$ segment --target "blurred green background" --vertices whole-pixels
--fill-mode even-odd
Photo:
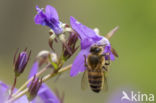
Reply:
[[[32,56],[28,66],[24,74],[18,80],[17,87],[19,87],[27,78],[28,73],[35,57],[38,52],[42,50],[50,50],[48,46],[48,34],[49,28],[36,25],[33,20],[36,13],[35,6],[38,5],[43,8],[48,4],[54,6],[58,10],[61,21],[69,23],[69,17],[73,16],[81,22],[91,28],[98,27],[100,30],[100,34],[103,35],[110,31],[113,28],[118,25],[120,27],[119,29],[111,40],[112,46],[117,50],[119,54],[119,58],[111,64],[111,68],[109,72],[108,79],[109,91],[105,93],[96,94],[90,91],[91,90],[82,91],[80,86],[82,74],[79,75],[73,78],[69,77],[69,72],[64,73],[58,81],[50,80],[47,82],[51,88],[58,88],[60,92],[65,92],[65,103],[107,103],[109,98],[116,90],[124,88],[129,88],[133,90],[140,91],[143,93],[151,93],[156,94],[156,74],[156,65],[155,60],[156,54],[156,30],[156,0],[1,0],[0,3],[0,80],[1,80],[11,85],[13,81],[13,69],[12,64],[13,56],[17,48],[25,49],[23,48],[27,47],[32,50]],[[71,64],[74,57],[69,60]]]

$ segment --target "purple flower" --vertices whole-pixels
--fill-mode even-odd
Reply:
[[[110,59],[113,60],[114,60],[114,56],[111,52],[111,48],[110,50],[111,47],[108,39],[104,37],[99,35],[93,30],[87,27],[76,20],[75,18],[71,17],[70,19],[70,23],[72,27],[72,29],[76,31],[79,35],[79,37],[81,44],[81,50],[74,61],[72,65],[72,67],[70,73],[71,76],[75,76],[80,72],[84,72],[86,68],[85,69],[84,62],[84,55],[88,56],[87,55],[89,54],[90,48],[91,46],[96,45],[106,45],[105,48],[107,50],[103,51],[106,53],[110,53]]]
[[[63,32],[63,28],[61,26],[61,22],[59,20],[58,14],[55,8],[49,5],[47,5],[45,9],[45,11],[44,13],[42,8],[41,10],[37,5],[36,8],[36,9],[38,13],[36,15],[34,20],[36,24],[39,24],[43,26],[47,26],[51,28],[54,32],[56,34],[61,34]]]
[[[24,70],[28,62],[30,57],[31,51],[28,53],[26,52],[26,48],[25,50],[19,53],[18,56],[19,57],[16,57],[18,50],[15,54],[14,59],[14,64],[15,68],[14,66],[15,69],[14,69],[16,76],[18,76],[22,73],[23,73]]]
[[[47,85],[43,83],[40,90],[39,91],[38,95],[43,102],[44,103],[61,103],[60,99],[55,95]]]
[[[4,83],[0,81],[0,103],[7,103],[7,101],[9,97],[9,91],[10,87]],[[17,99],[14,103],[28,103],[27,97],[25,96],[20,97],[22,98]],[[15,90],[14,93],[16,90],[15,88]]]
[[[39,65],[38,61],[35,61],[33,65],[29,74],[28,79],[35,76],[38,70],[39,66]]]
[[[34,78],[34,79],[30,85],[29,84],[30,89],[29,87],[29,93],[31,93],[32,98],[29,98],[29,95],[28,97],[30,100],[34,97],[32,96],[36,97],[30,102],[33,103],[63,103],[59,97],[53,93],[49,87],[44,83],[42,85],[42,82],[37,79]],[[0,103],[7,103],[9,96],[9,94],[10,86],[9,86],[6,84],[0,81]],[[35,75],[37,72],[39,65],[38,67],[38,62],[35,62],[31,70],[31,72],[29,76],[29,78]],[[14,103],[29,103],[29,102],[26,95],[23,96],[13,102]],[[18,91],[17,90],[15,87],[14,92]],[[35,87],[37,88],[34,88]]]

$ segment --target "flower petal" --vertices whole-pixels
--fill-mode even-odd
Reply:
[[[39,64],[37,60],[35,63],[34,61],[34,63],[29,74],[28,79],[32,77],[37,73],[39,66]]]
[[[29,79],[34,76],[37,72],[39,67],[39,64],[37,60],[36,63],[35,61],[30,71],[28,78]],[[32,83],[31,82],[26,86],[30,87],[28,86]]]
[[[4,87],[2,88],[4,91],[9,88],[6,84],[1,81],[0,82],[0,86]]]
[[[8,95],[7,95],[9,87],[4,83],[1,81],[0,82],[0,101],[3,103],[5,102],[6,99],[7,101]]]
[[[34,20],[36,24],[40,24],[44,26],[47,24],[45,22],[46,16],[43,11],[43,9],[41,9],[37,6],[36,5],[36,9],[38,13],[36,15],[34,19]]]
[[[115,59],[115,57],[111,51],[110,56],[110,60],[114,61]]]
[[[110,53],[110,60],[114,61],[115,60],[115,56],[113,54],[111,50],[111,45],[107,45],[106,47],[105,45],[104,53]]]
[[[7,102],[9,95],[9,86],[4,83],[0,81],[0,103],[7,103]],[[27,97],[25,95],[21,97],[14,102],[15,103],[28,103]],[[14,92],[18,90],[16,89],[15,87]]]
[[[26,95],[25,95],[21,97],[14,102],[15,103],[29,103],[29,102]]]
[[[110,51],[110,46],[108,46],[106,45],[104,49],[104,53],[109,53]]]
[[[54,18],[55,20],[59,21],[58,13],[57,12],[55,8],[49,5],[47,5],[45,9],[45,13],[48,19],[50,20]]]
[[[41,87],[40,88],[39,93],[38,91],[38,95],[44,103],[60,103],[59,97],[58,99],[57,97],[46,84],[43,83]]]
[[[85,38],[87,39],[82,40],[81,43],[81,49],[85,49],[89,47],[93,44],[96,43],[91,39]]]
[[[47,24],[44,22],[44,18],[39,14],[37,14],[34,19],[34,20],[36,24],[40,24],[44,26]]]
[[[84,64],[85,62],[84,55],[88,56],[90,48],[86,48],[88,49],[82,49],[77,56],[72,65],[71,71],[70,72],[70,76],[74,77],[75,76],[80,72],[84,72],[86,68],[85,68]]]
[[[101,35],[100,37],[99,35],[95,33],[95,31],[91,29],[77,21],[74,17],[70,17],[70,23],[72,27],[79,35],[81,40],[85,40],[86,38],[90,38],[96,40],[97,41],[101,39]]]

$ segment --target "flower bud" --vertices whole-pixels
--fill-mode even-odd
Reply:
[[[65,60],[69,59],[75,52],[78,48],[77,46],[76,48],[76,43],[78,39],[77,34],[76,34],[72,32],[69,37],[66,43],[68,47],[69,48],[65,48],[67,47],[63,46],[63,55]],[[70,51],[72,52],[70,53],[69,51]],[[66,50],[68,49],[70,50]]]
[[[42,79],[36,78],[36,77],[35,75],[29,87],[28,92],[28,97],[29,101],[31,101],[36,97],[39,90],[42,84]]]
[[[58,62],[58,58],[56,54],[57,53],[52,53],[54,52],[50,53],[51,61],[57,63]]]
[[[39,62],[39,66],[42,66],[42,64],[47,64],[52,62],[55,62],[56,63],[58,61],[58,57],[57,57],[56,53],[53,52],[50,52],[46,50],[44,50],[39,52],[36,58],[36,61],[38,61]],[[49,58],[50,57],[50,58]],[[50,60],[49,60],[50,59]]]
[[[47,64],[48,62],[48,57],[50,53],[50,52],[46,50],[41,50],[43,51],[40,51],[36,57],[36,59],[39,63],[39,66],[42,66],[42,64]]]
[[[22,73],[23,73],[24,70],[28,62],[30,57],[31,52],[30,50],[28,54],[26,51],[26,48],[25,50],[19,53],[17,58],[16,56],[18,52],[18,49],[16,53],[15,52],[14,61],[14,69],[16,77],[20,75]]]

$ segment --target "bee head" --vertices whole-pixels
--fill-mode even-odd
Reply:
[[[93,46],[90,48],[90,52],[94,54],[101,54],[103,50],[102,47],[95,45],[97,46]]]

